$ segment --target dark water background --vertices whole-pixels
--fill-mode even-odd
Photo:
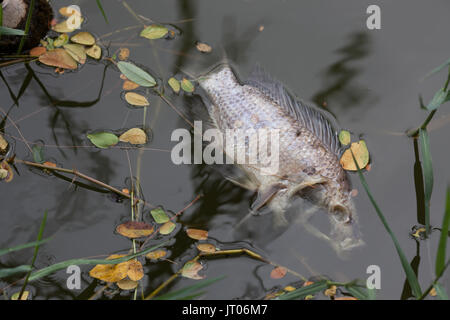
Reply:
[[[324,101],[342,126],[366,139],[372,158],[372,170],[365,176],[409,260],[416,256],[417,244],[408,235],[414,225],[418,225],[413,171],[414,161],[413,142],[402,133],[422,122],[427,114],[419,108],[418,95],[422,93],[427,102],[444,83],[445,71],[422,82],[423,76],[450,56],[450,44],[448,40],[450,4],[447,0],[421,1],[375,1],[382,9],[382,29],[371,31],[366,28],[366,8],[374,1],[261,1],[173,0],[147,1],[129,0],[128,5],[137,13],[155,21],[172,23],[183,31],[175,40],[158,40],[151,45],[148,40],[139,37],[140,24],[120,1],[102,1],[110,24],[105,23],[94,1],[58,1],[56,10],[63,5],[78,4],[87,20],[82,29],[98,35],[111,54],[121,46],[130,48],[132,61],[150,68],[165,81],[182,68],[196,75],[220,60],[224,50],[243,80],[257,61],[299,96],[320,104]],[[200,193],[206,195],[180,218],[182,225],[210,230],[209,235],[224,247],[253,247],[268,258],[305,276],[326,275],[337,281],[367,278],[366,267],[377,264],[381,269],[381,290],[376,291],[379,298],[398,299],[402,293],[405,277],[394,247],[363,190],[356,175],[351,176],[355,188],[359,190],[356,205],[366,246],[353,252],[347,260],[340,259],[328,245],[305,232],[301,225],[293,223],[283,233],[270,229],[270,217],[251,218],[245,232],[233,232],[234,226],[248,211],[253,195],[223,180],[215,171],[201,166],[173,165],[168,152],[146,150],[142,157],[141,180],[143,193],[147,201],[175,212],[183,208]],[[75,187],[70,182],[37,174],[18,164],[20,172],[10,184],[0,183],[0,248],[9,247],[34,240],[44,211],[49,213],[45,236],[52,236],[53,240],[41,248],[36,265],[40,267],[68,259],[106,254],[130,248],[130,241],[114,233],[116,225],[130,218],[129,202],[115,203],[106,195]],[[114,186],[124,186],[130,171],[126,152],[119,149],[99,150],[92,148],[56,148],[55,134],[61,147],[73,145],[72,134],[76,145],[89,145],[84,136],[90,130],[131,128],[142,124],[142,110],[130,110],[121,99],[122,82],[117,71],[110,67],[106,72],[101,99],[89,107],[61,107],[56,122],[52,123],[56,111],[34,81],[10,113],[27,141],[43,140],[48,146],[45,154],[65,168],[73,168]],[[209,277],[225,275],[226,279],[207,288],[205,297],[211,299],[260,298],[276,285],[282,286],[300,279],[289,274],[279,281],[268,277],[272,267],[244,256],[207,260],[205,274]],[[56,77],[51,70],[32,63],[32,67],[51,94],[58,100],[94,101],[99,93],[105,63],[89,63],[76,72]],[[431,209],[431,225],[440,226],[443,214],[446,187],[450,180],[449,163],[450,114],[445,104],[431,123],[430,134],[435,180]],[[171,149],[170,135],[174,129],[188,126],[173,110],[156,97],[151,97],[147,117],[154,138],[147,148]],[[193,243],[181,230],[171,248],[176,265],[169,262],[145,265],[145,292],[149,292],[165,280],[196,254]],[[39,299],[72,298],[81,292],[68,290],[65,285],[66,274],[62,271],[31,284],[33,294]],[[434,232],[429,241],[420,242],[419,280],[424,288],[433,279],[435,255],[439,232]],[[13,90],[17,92],[27,72],[23,65],[1,69]],[[29,262],[33,251],[25,250],[2,258],[2,264],[11,267]],[[6,110],[13,104],[3,82],[0,86],[0,108]],[[195,48],[195,41],[205,42],[213,46],[213,55],[200,54]],[[24,143],[16,141],[17,158],[32,159]],[[183,110],[187,107],[185,99],[168,94],[172,102]],[[129,151],[131,166],[135,176],[138,151]],[[326,229],[329,222],[320,214],[312,223]],[[193,283],[188,279],[178,279],[170,289],[180,288]],[[91,267],[84,267],[82,290],[93,280],[86,273]],[[19,138],[17,130],[8,123],[6,133]],[[130,26],[138,27],[105,37],[108,33]],[[447,274],[441,282],[449,289],[450,278]],[[70,124],[70,135],[63,119]]]

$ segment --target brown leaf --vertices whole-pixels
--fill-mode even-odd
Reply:
[[[8,143],[0,133],[0,153],[5,153],[8,147]]]
[[[125,290],[131,290],[135,289],[138,285],[139,283],[138,281],[134,281],[129,279],[123,279],[119,281],[118,280],[117,284],[120,289]]]
[[[144,274],[143,271],[143,267],[141,263],[139,261],[135,260],[130,260],[129,262],[128,260],[129,271],[128,269],[127,275],[130,279],[134,281],[138,281],[143,278]]]
[[[35,47],[31,49],[29,53],[31,57],[32,56],[39,56],[43,54],[48,50],[44,47],[38,46],[40,47]]]
[[[120,48],[119,55],[118,53],[119,60],[127,60],[130,54],[130,50],[127,48]]]
[[[151,225],[144,222],[129,221],[129,222],[124,223],[117,226],[116,231],[120,234],[126,237],[131,238],[136,238],[145,237],[153,233],[154,229]]]
[[[134,82],[133,82],[129,80],[125,80],[123,84],[123,90],[125,90],[130,91],[128,90],[133,90],[139,87],[139,85]]]
[[[335,300],[358,300],[357,298],[348,296],[344,296],[346,297],[337,297],[333,299]]]
[[[196,46],[197,50],[203,53],[210,53],[212,51],[212,47],[205,43],[197,42]]]
[[[6,160],[5,160],[0,163],[0,179],[3,180],[8,183],[11,182],[14,176],[13,170],[12,169]]]
[[[197,240],[206,240],[208,237],[208,231],[203,230],[199,229],[190,228],[186,230],[187,235],[192,239]]]
[[[71,37],[71,41],[78,44],[90,46],[94,45],[96,41],[95,40],[94,36],[88,32],[80,32]]]
[[[145,144],[147,141],[147,136],[145,132],[142,129],[138,128],[132,128],[127,131],[120,136],[119,139],[122,142],[127,142],[136,145]]]
[[[75,69],[78,67],[77,63],[66,51],[66,50],[59,48],[52,50],[45,53],[39,56],[39,61],[49,66],[52,66],[67,69]]]
[[[153,260],[161,259],[167,255],[167,251],[161,249],[157,249],[159,250],[152,251],[147,254],[146,253],[146,258]]]
[[[287,273],[287,269],[282,267],[276,267],[271,271],[270,276],[273,279],[279,279],[283,278],[286,274]]]
[[[206,278],[203,276],[198,275],[198,272],[203,269],[203,267],[199,262],[195,261],[188,261],[183,267],[182,272],[182,276],[192,279],[196,279],[195,280]]]
[[[207,243],[201,243],[203,244],[198,244],[197,247],[198,250],[205,253],[212,253],[216,252],[216,247],[214,245]]]
[[[97,45],[96,44],[90,47],[85,49],[86,55],[87,55],[97,60],[101,58],[102,52],[101,48]]]
[[[360,168],[361,169],[365,168],[369,162],[369,152],[366,145],[365,140],[361,140],[358,142],[351,143],[351,147],[344,152],[340,160],[340,164],[345,170],[356,171],[357,169],[354,161],[352,155],[352,151],[355,158]]]

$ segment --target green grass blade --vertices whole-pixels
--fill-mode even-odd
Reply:
[[[390,228],[383,214],[371,193],[367,183],[352,152],[352,156],[356,166],[358,170],[358,174],[362,185],[366,192],[375,210],[381,221],[391,238],[393,242],[401,262],[403,268],[414,295],[417,298],[421,297],[422,295],[421,289],[416,275],[408,262],[404,253],[400,246],[398,241],[394,234]]]
[[[37,241],[38,242],[42,240],[42,236],[45,228],[47,217],[47,211],[45,211],[44,216],[42,220],[38,234]],[[24,283],[19,294],[19,298],[17,299],[21,300],[21,298],[28,282],[29,278],[30,278],[31,270],[30,270],[27,275],[25,279]],[[31,266],[33,266],[36,260],[37,256],[40,246],[40,244],[36,244],[35,247],[33,258],[31,264]]]
[[[26,19],[25,31],[24,29],[25,34],[29,34],[30,26],[31,28],[31,22],[35,5],[35,0],[31,0],[28,7],[27,20]],[[23,35],[20,42],[17,52],[17,54],[20,54],[22,50],[25,43],[26,37],[27,36]]]
[[[315,294],[318,292],[325,290],[328,286],[327,280],[323,280],[314,283],[305,287],[300,288],[288,293],[282,295],[276,298],[278,300],[285,300],[300,299],[304,298],[309,295]]]
[[[437,252],[436,262],[435,269],[436,276],[440,275],[444,269],[446,257],[446,251],[448,235],[450,220],[450,187],[447,188],[446,199],[445,212],[441,229],[439,244]]]
[[[192,295],[197,295],[196,291],[206,287],[212,284],[225,278],[225,276],[221,276],[215,278],[202,280],[197,282],[193,285],[171,292],[164,294],[153,299],[156,300],[179,300],[183,299]]]
[[[425,207],[425,220],[427,235],[429,234],[430,230],[430,205],[431,197],[433,189],[433,174],[431,154],[428,134],[426,129],[419,129],[419,138],[420,148],[422,160],[422,166],[424,178],[424,185]]]
[[[50,238],[49,238],[41,240],[19,245],[11,248],[3,249],[0,250],[0,256],[16,251],[24,249],[38,245],[40,245],[50,240]]]
[[[446,66],[450,65],[450,58],[443,63],[437,67],[435,68],[427,74],[424,78],[424,79],[427,78],[432,75],[440,71],[446,67]]]
[[[10,28],[8,27],[0,26],[0,35],[10,35],[21,36],[25,36],[25,34],[24,30]]]
[[[107,24],[108,23],[109,23],[106,15],[103,8],[100,0],[96,0],[97,5],[103,16]]]
[[[442,300],[449,300],[449,298],[444,287],[438,283],[434,285],[434,287],[436,291],[438,297]]]
[[[375,290],[373,289],[364,288],[360,286],[354,285],[347,285],[345,287],[352,296],[360,300],[374,300],[375,298]]]
[[[11,276],[16,274],[28,272],[32,269],[31,265],[23,265],[16,267],[12,268],[8,268],[0,269],[0,279],[3,278]]]
[[[160,244],[154,246],[142,251],[135,254],[129,255],[121,258],[108,260],[104,259],[73,259],[60,262],[47,267],[36,271],[31,274],[29,281],[33,281],[48,275],[62,269],[64,269],[71,265],[81,265],[104,264],[116,264],[130,260],[147,253],[158,248],[167,244],[167,241]]]

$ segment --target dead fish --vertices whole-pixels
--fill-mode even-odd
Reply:
[[[339,162],[342,149],[336,132],[329,117],[316,108],[309,105],[291,95],[281,83],[267,74],[261,67],[257,66],[247,81],[241,84],[230,66],[226,63],[220,65],[205,75],[198,78],[201,89],[201,96],[208,110],[213,126],[223,132],[229,129],[279,129],[279,168],[276,174],[264,175],[260,164],[249,165],[245,164],[240,165],[245,174],[246,179],[230,179],[241,186],[257,191],[257,199],[252,205],[252,210],[258,210],[267,205],[275,213],[276,221],[286,224],[285,213],[294,197],[298,196],[310,199],[318,207],[325,208],[329,214],[332,231],[330,237],[309,225],[308,229],[316,235],[327,240],[339,252],[363,245],[357,230],[357,215],[352,198],[349,178]],[[302,219],[306,226],[311,211],[302,214]]]

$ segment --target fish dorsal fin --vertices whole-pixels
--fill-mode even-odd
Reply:
[[[331,151],[338,155],[341,153],[341,146],[336,132],[332,124],[332,117],[324,113],[326,112],[308,105],[304,102],[293,97],[287,90],[282,83],[272,78],[260,65],[256,65],[245,84],[249,85],[256,88],[280,106],[291,116],[297,120],[320,139]]]

